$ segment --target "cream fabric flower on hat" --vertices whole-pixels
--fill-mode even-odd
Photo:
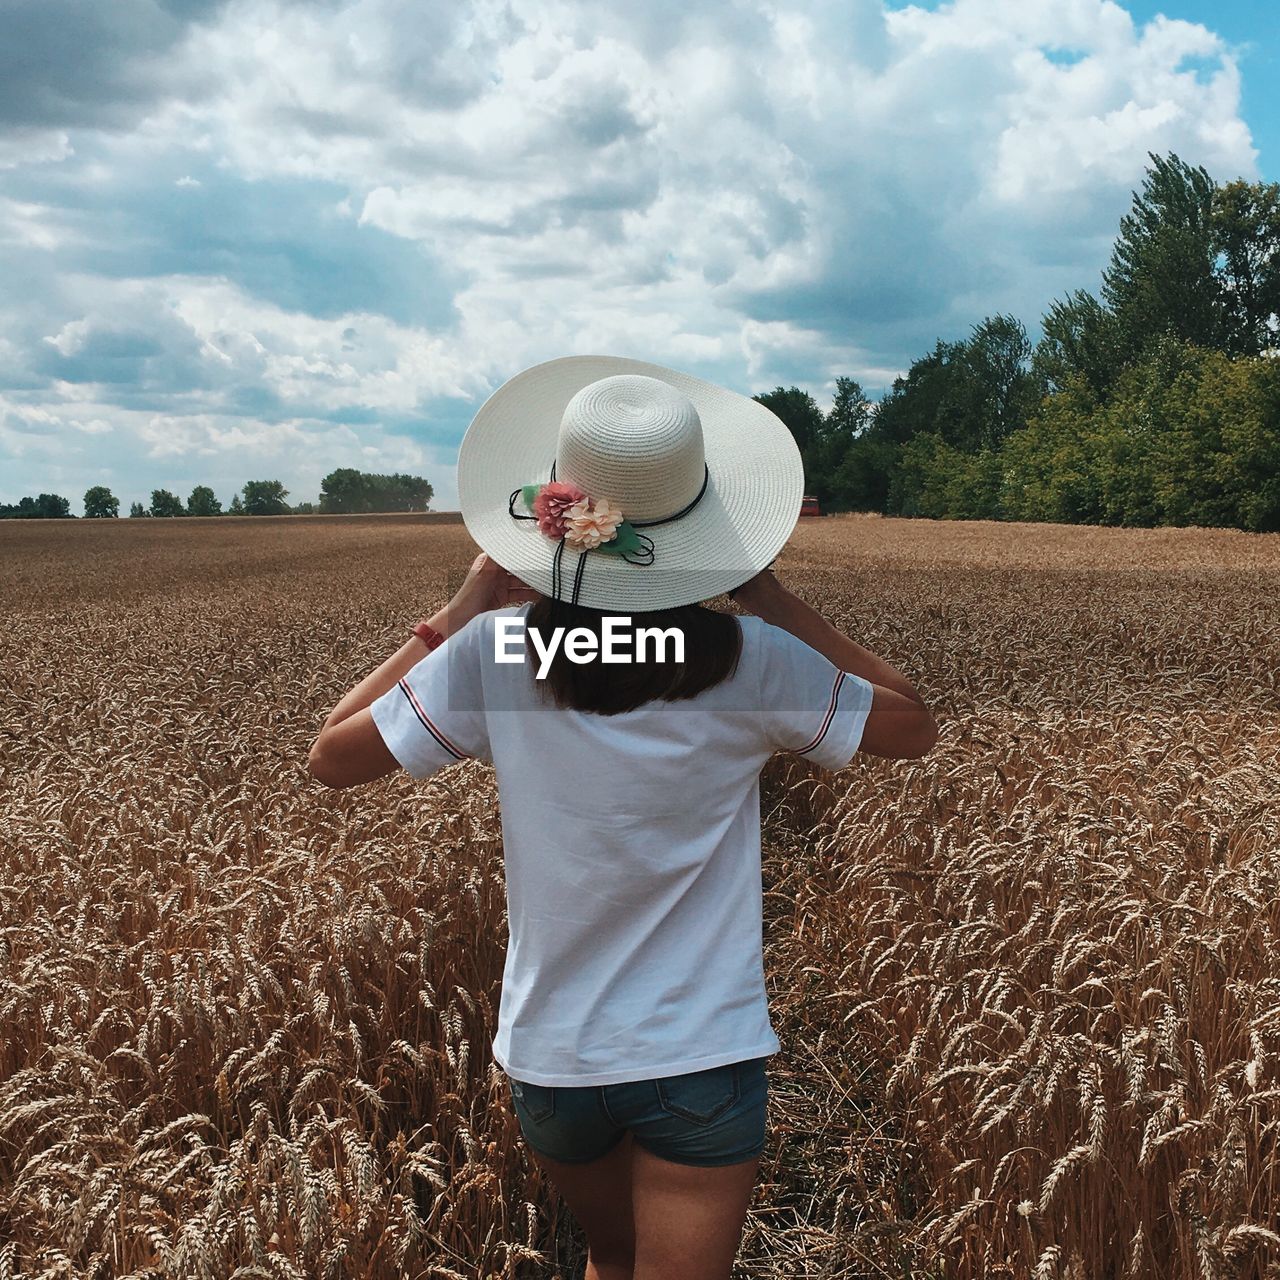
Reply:
[[[585,497],[564,510],[565,531],[564,539],[569,545],[586,550],[591,550],[613,539],[617,529],[624,519],[624,514],[619,506],[603,498],[593,500]]]

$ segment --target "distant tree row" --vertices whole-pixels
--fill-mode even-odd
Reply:
[[[1098,298],[1081,289],[1054,303],[1042,322],[1043,338],[1034,347],[1019,319],[1006,315],[989,316],[962,341],[939,341],[875,404],[852,378],[837,378],[834,405],[825,415],[811,394],[793,386],[756,396],[790,427],[804,459],[807,486],[827,508],[938,518],[984,518],[1150,526],[1166,524],[1224,525],[1263,532],[1280,528],[1280,184],[1216,183],[1204,169],[1153,155],[1141,189],[1123,220]]]
[[[178,495],[164,489],[152,490],[149,507],[137,501],[131,505],[130,517],[168,518],[186,516],[210,517],[224,515],[220,501],[209,486],[198,485],[192,491],[185,506]],[[234,515],[269,515],[302,514],[312,509],[312,504],[304,504],[291,508],[286,501],[288,492],[279,480],[248,481],[233,497],[225,514]],[[102,513],[112,515],[118,513],[118,504],[108,490],[100,490],[117,509]],[[86,516],[89,516],[89,497],[99,491],[91,489],[85,495]]]
[[[427,480],[417,476],[368,474],[342,467],[324,477],[319,508],[322,513],[426,511],[434,490]],[[149,506],[135,500],[128,514],[133,518],[210,517],[224,514],[221,503],[210,487],[197,484],[184,504],[179,496],[165,489],[152,489]],[[314,514],[318,506],[308,501],[291,506],[286,501],[289,495],[280,480],[250,480],[232,498],[225,515],[254,515]],[[70,500],[57,494],[40,494],[37,498],[25,497],[17,504],[0,505],[0,518],[70,518]],[[107,486],[95,485],[84,492],[84,518],[96,519],[120,517],[120,501]]]
[[[425,511],[433,494],[433,486],[423,478],[404,474],[387,475],[364,473],[348,468],[338,468],[322,480],[319,510],[323,513],[344,513],[415,511]]]
[[[0,519],[65,518],[70,517],[69,500],[57,494],[42,493],[35,497],[25,496],[16,504],[0,504]]]

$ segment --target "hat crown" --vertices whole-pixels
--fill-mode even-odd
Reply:
[[[676,513],[697,497],[705,478],[705,456],[702,423],[692,400],[669,383],[645,375],[623,374],[602,378],[581,388],[569,401],[562,416],[557,443],[556,479],[575,484],[593,499],[605,498],[617,505],[629,520],[659,519]]]

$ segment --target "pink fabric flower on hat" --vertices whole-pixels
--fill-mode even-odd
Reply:
[[[557,540],[566,535],[566,512],[576,504],[586,500],[586,494],[570,483],[557,481],[544,484],[532,504],[532,511],[537,520],[540,531],[547,536]]]
[[[565,524],[564,540],[570,545],[585,550],[590,550],[612,540],[624,517],[621,508],[607,499],[601,498],[593,500],[584,497],[564,510]]]

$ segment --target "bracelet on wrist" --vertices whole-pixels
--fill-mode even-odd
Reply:
[[[444,643],[445,637],[425,620],[421,620],[413,627],[412,633],[424,643],[428,651],[432,651]]]

